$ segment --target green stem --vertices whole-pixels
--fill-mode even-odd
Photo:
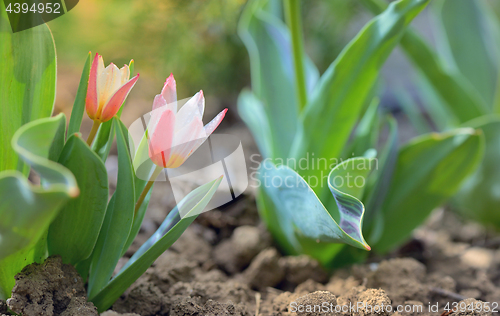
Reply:
[[[87,140],[87,143],[90,147],[95,137],[99,127],[101,123],[101,122],[98,121],[96,119],[93,124],[92,128]]]
[[[136,215],[144,200],[146,196],[150,190],[155,181],[156,178],[160,173],[163,169],[163,168],[156,167],[156,168],[146,185],[136,203],[134,212],[134,216]]]
[[[285,17],[291,33],[293,57],[294,61],[296,90],[299,104],[299,110],[302,110],[305,106],[307,102],[307,94],[305,77],[304,64],[303,39],[301,18],[300,5],[300,0],[284,0]]]

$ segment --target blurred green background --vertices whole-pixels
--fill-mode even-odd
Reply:
[[[131,94],[122,118],[127,125],[144,113],[150,110],[153,98],[160,90],[166,77],[172,72],[176,78],[179,98],[186,98],[203,89],[207,98],[207,115],[211,115],[225,107],[231,108],[226,125],[236,118],[235,100],[242,88],[250,85],[250,79],[248,55],[237,33],[237,22],[246,0],[141,0],[112,0],[108,1],[84,0],[68,13],[48,23],[53,33],[56,44],[58,57],[58,93],[55,112],[70,113],[86,54],[90,51],[103,55],[106,66],[112,61],[120,67],[134,58],[136,71],[142,76]],[[302,2],[303,25],[306,51],[322,73],[348,42],[372,16],[357,0],[308,0]],[[391,87],[412,85],[411,67],[399,50],[396,50],[386,64],[382,73],[385,84],[382,105],[397,109],[397,100],[390,95]],[[432,41],[432,25],[428,8],[412,24]],[[486,0],[490,2],[500,11],[500,1]],[[85,117],[84,128],[91,123]]]
[[[172,72],[176,77],[179,98],[187,98],[202,88],[207,96],[207,112],[214,113],[223,107],[233,108],[237,96],[241,89],[250,84],[248,55],[236,32],[238,19],[246,0],[173,0],[161,1],[145,0],[141,1],[121,0],[104,1],[83,0],[73,10],[61,17],[48,23],[53,33],[56,44],[58,57],[58,92],[56,112],[70,112],[86,54],[90,51],[103,55],[106,65],[112,62],[120,66],[134,59],[136,72],[140,73],[141,78],[131,94],[123,118],[127,125],[141,114],[150,110],[153,98],[160,90],[166,77]],[[368,20],[371,16],[354,0],[315,0],[303,2],[304,29],[307,51],[322,73],[361,26],[347,27],[352,19],[361,13],[367,16],[362,21]]]

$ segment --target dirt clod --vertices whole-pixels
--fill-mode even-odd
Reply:
[[[355,287],[350,290],[344,295],[338,297],[337,302],[338,305],[342,306],[342,312],[345,314],[364,316],[373,315],[389,315],[389,311],[392,311],[391,307],[387,307],[391,305],[391,301],[383,289],[367,289],[363,286],[358,287]]]
[[[86,297],[72,297],[70,302],[66,309],[59,316],[76,316],[74,315],[83,316],[97,316],[98,314],[97,309],[91,302],[87,302]]]
[[[309,279],[311,279],[319,283],[325,283],[328,279],[328,275],[321,267],[317,261],[313,259],[306,255],[302,255],[298,256],[289,256],[281,258],[279,264],[284,268],[285,272],[285,280],[293,285],[297,285],[302,283]]]
[[[402,304],[406,301],[410,300],[425,301],[429,294],[429,287],[421,283],[426,277],[426,269],[424,265],[414,259],[408,258],[397,258],[381,262],[377,269],[368,276],[367,283],[367,287],[372,288],[383,288],[391,298],[394,305]]]
[[[282,281],[285,275],[284,269],[280,266],[279,262],[280,256],[275,248],[268,248],[260,253],[251,263],[249,267],[243,272],[243,277],[249,284],[252,288],[261,290],[266,288],[275,286]]]
[[[96,310],[92,303],[86,303],[86,295],[82,279],[76,270],[70,265],[63,264],[60,257],[49,257],[44,263],[40,264],[34,263],[25,267],[15,278],[16,284],[12,292],[12,296],[7,302],[10,309],[16,313],[28,316],[44,316],[71,315],[64,312],[69,308],[72,310],[81,308],[85,313],[84,315],[98,315]],[[95,309],[95,313],[91,312]]]
[[[115,311],[109,310],[101,314],[101,316],[142,316],[134,313],[126,313],[122,314]]]
[[[229,273],[233,274],[241,271],[241,269],[246,267],[259,252],[270,245],[269,242],[268,237],[259,230],[259,228],[251,226],[242,226],[235,229],[231,238],[223,241],[215,248],[214,253],[215,262]]]
[[[337,300],[336,296],[331,293],[327,291],[317,291],[298,298],[294,301],[290,303],[290,307],[289,312],[297,315],[310,316],[318,316],[322,315],[331,316],[336,315],[335,308],[337,304]]]
[[[7,313],[7,308],[8,310],[7,306],[6,301],[2,300],[0,300],[0,315],[4,313]]]

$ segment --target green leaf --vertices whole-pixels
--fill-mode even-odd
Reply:
[[[298,105],[295,90],[295,83],[290,34],[286,26],[277,16],[265,9],[270,0],[253,0],[248,2],[242,14],[238,27],[238,33],[249,52],[253,94],[261,100],[268,118],[273,118],[273,124],[269,125],[271,136],[270,142],[272,147],[271,157],[287,157],[291,147],[297,127]],[[312,63],[306,58],[304,65],[306,73],[307,87],[313,86],[317,78],[317,71]]]
[[[389,136],[382,151],[378,156],[377,167],[372,173],[368,179],[367,192],[363,198],[367,210],[364,225],[370,243],[375,243],[379,237],[382,227],[380,226],[383,221],[383,214],[379,211],[388,193],[397,159],[398,155],[398,139],[397,122],[392,116],[388,116],[387,119],[389,126]]]
[[[9,293],[14,285],[14,275],[19,272],[25,265],[33,262],[38,255],[34,247],[43,236],[60,209],[70,198],[78,195],[78,188],[74,177],[69,170],[54,162],[48,160],[51,152],[51,145],[58,134],[65,125],[66,119],[62,113],[55,117],[39,119],[23,126],[15,133],[12,142],[13,150],[41,177],[42,185],[36,186],[32,185],[20,172],[11,170],[0,172],[0,236],[0,292]]]
[[[94,250],[92,256],[88,287],[88,296],[93,297],[108,283],[119,260],[122,255],[122,250],[127,240],[131,230],[133,221],[135,203],[134,180],[134,174],[128,146],[128,131],[121,121],[116,116],[113,120],[114,129],[117,136],[118,158],[118,177],[116,190],[108,205],[105,218]]]
[[[401,39],[401,46],[408,57],[417,68],[423,76],[436,91],[444,104],[437,104],[440,106],[444,105],[460,122],[464,122],[480,116],[485,113],[487,107],[478,93],[467,81],[460,73],[453,73],[446,69],[443,62],[436,53],[432,50],[430,45],[412,29],[408,29]],[[379,14],[389,6],[385,0],[360,0],[363,4],[375,14]]]
[[[238,100],[238,113],[242,119],[251,131],[254,138],[258,146],[260,153],[265,157],[271,157],[272,151],[270,123],[262,103],[251,91],[244,89],[240,94]]]
[[[420,109],[418,105],[408,91],[404,87],[400,87],[395,89],[395,95],[402,109],[408,117],[412,125],[419,134],[424,134],[433,131]]]
[[[29,171],[10,146],[11,139],[16,131],[23,125],[31,121],[51,115],[55,99],[56,73],[56,54],[52,36],[46,24],[13,34],[5,9],[4,2],[0,3],[0,88],[2,115],[0,115],[0,124],[2,131],[0,135],[0,171],[11,169],[16,169],[27,175]]]
[[[498,210],[500,203],[500,168],[497,167],[500,160],[500,117],[496,115],[489,115],[491,116],[482,117],[466,123],[467,126],[481,130],[485,137],[485,153],[481,163],[478,168],[464,183],[453,199],[455,208],[468,217],[472,218],[488,226],[495,226],[498,230],[500,227],[500,213]]]
[[[85,63],[82,73],[79,85],[77,92],[72,110],[69,124],[68,129],[68,135],[71,135],[80,131],[81,124],[85,110],[85,103],[90,73],[90,69],[92,61],[92,57],[90,51]]]
[[[114,131],[112,128],[112,120],[102,123],[98,130],[97,134],[92,145],[92,150],[99,156],[102,161],[106,161],[107,158],[111,149],[114,137]]]
[[[493,104],[497,75],[497,68],[496,61],[494,61],[491,46],[493,41],[491,35],[493,34],[488,34],[488,26],[485,19],[486,13],[480,0],[457,1],[449,0],[434,1],[436,12],[440,22],[441,32],[437,32],[439,36],[436,42],[441,46],[443,52],[452,66],[463,74],[479,93],[487,104],[491,106]]]
[[[474,171],[481,159],[484,151],[484,139],[481,132],[470,128],[463,128],[440,134],[434,133],[422,136],[415,139],[401,149],[388,195],[382,207],[382,212],[384,221],[382,235],[373,248],[379,252],[386,252],[400,244],[410,236],[413,229],[422,224],[431,211],[456,193],[463,181]]]
[[[371,149],[376,147],[378,139],[379,119],[378,109],[379,107],[379,98],[374,98],[356,128],[352,142],[349,146],[346,146],[343,154],[341,155],[344,157],[363,156],[367,150]]]
[[[317,159],[339,158],[348,139],[369,97],[377,78],[381,67],[393,49],[397,45],[407,26],[411,21],[427,4],[429,0],[403,0],[392,3],[385,12],[371,20],[345,48],[322,76],[312,95],[302,118],[304,129],[298,132],[294,145],[293,156],[299,158],[314,154]],[[316,169],[300,170],[301,175],[306,178],[310,176],[319,177],[327,171],[316,167]],[[321,193],[324,188],[312,186],[316,193]],[[323,191],[321,195],[327,194]]]
[[[163,252],[167,250],[180,236],[184,231],[194,220],[199,213],[203,211],[218,187],[222,179],[222,175],[221,177],[196,189],[187,195],[169,214],[158,230],[150,238],[134,255],[113,279],[95,296],[89,298],[97,307],[100,312],[102,312],[111,306],[129,286],[139,278]]]
[[[68,139],[59,158],[59,163],[66,167],[74,174],[81,192],[79,197],[66,204],[50,226],[48,237],[49,255],[61,255],[64,263],[70,263],[74,265],[90,256],[98,237],[105,215],[108,198],[108,182],[106,168],[100,159],[77,134],[73,134]]]
[[[133,165],[135,172],[135,181],[136,203],[145,188],[149,180],[156,177],[163,169],[157,167],[149,157],[148,142],[145,132],[136,151],[133,147],[131,152],[135,154],[133,158]],[[154,186],[154,182],[136,213],[134,218],[131,232],[125,245],[121,253],[124,254],[133,242],[139,232],[145,215],[147,210]],[[134,142],[130,142],[131,147]],[[137,175],[141,175],[140,179]]]
[[[325,248],[315,242],[336,243],[345,243],[358,248],[370,249],[362,237],[361,229],[364,207],[359,200],[362,196],[366,178],[370,171],[370,168],[357,168],[359,164],[369,165],[371,159],[363,158],[354,158],[345,161],[333,168],[328,177],[328,185],[335,199],[337,208],[327,210],[306,181],[292,169],[286,166],[276,166],[269,161],[264,161],[260,169],[259,178],[262,196],[259,202],[260,209],[264,212],[263,216],[273,233],[287,253],[306,253],[325,263],[331,258],[320,257],[314,256],[316,252],[321,253]],[[356,183],[354,179],[358,179]]]

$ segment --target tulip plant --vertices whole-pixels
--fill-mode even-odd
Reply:
[[[429,0],[402,0],[393,2],[378,13],[349,43],[321,76],[303,49],[299,0],[250,0],[243,12],[239,25],[239,33],[250,55],[252,90],[242,90],[238,102],[239,113],[252,132],[262,156],[262,162],[255,178],[258,186],[258,211],[284,252],[291,254],[305,253],[317,259],[326,267],[336,267],[365,259],[370,249],[380,253],[389,251],[407,240],[411,235],[412,230],[422,223],[431,211],[457,192],[463,180],[473,172],[483,155],[484,139],[481,131],[470,127],[452,129],[442,133],[424,134],[399,147],[395,120],[381,111],[377,97],[377,78],[384,62],[396,45],[408,37],[408,26],[414,17],[428,4]]]
[[[500,229],[500,177],[498,165],[500,158],[500,145],[498,141],[500,134],[500,53],[498,49],[500,42],[500,22],[487,1],[473,0],[465,1],[439,0],[433,5],[437,28],[436,33],[439,51],[435,53],[430,45],[415,30],[408,30],[400,44],[403,50],[418,71],[417,85],[421,91],[424,106],[430,117],[434,126],[443,131],[459,127],[470,127],[483,130],[485,138],[485,154],[479,167],[464,183],[452,200],[454,208],[463,214],[487,225]],[[402,95],[406,111],[418,131],[425,132],[431,129],[412,100]],[[388,5],[382,0],[363,0],[364,4],[373,12],[377,14]]]
[[[204,127],[202,121],[205,104],[203,93],[199,92],[178,111],[175,81],[172,74],[167,80],[160,94],[154,98],[152,117],[139,147],[135,148],[129,132],[120,119],[124,101],[140,76],[130,77],[134,70],[134,61],[120,69],[113,64],[104,67],[103,57],[97,54],[92,60],[90,52],[85,65],[67,130],[65,116],[61,114],[51,117],[55,97],[56,65],[55,47],[48,27],[44,25],[13,34],[9,29],[1,29],[0,92],[2,96],[2,124],[0,165],[0,298],[7,298],[15,282],[14,277],[25,265],[42,261],[50,255],[60,255],[64,262],[75,266],[88,285],[88,298],[103,312],[171,245],[175,242],[187,227],[206,206],[221,182],[222,176],[192,191],[171,211],[154,235],[141,247],[118,273],[112,276],[116,265],[138,233],[148,205],[155,179],[164,169],[178,167],[206,140],[224,118],[226,109]],[[115,139],[118,153],[118,176],[116,188],[109,198],[108,175],[104,164]],[[88,139],[84,140],[79,132],[85,110],[94,123]],[[149,169],[146,181],[136,175],[138,164]],[[29,181],[34,173],[39,176],[39,183]],[[143,155],[148,157],[146,164]]]

